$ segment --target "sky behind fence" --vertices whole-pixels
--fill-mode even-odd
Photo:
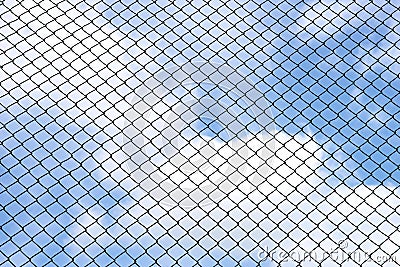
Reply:
[[[400,156],[399,33],[400,12],[394,1],[166,1],[25,1],[5,0],[0,7],[0,100],[0,205],[0,261],[9,265],[80,265],[135,264],[141,266],[155,264],[166,266],[176,263],[185,266],[196,265],[253,266],[260,262],[258,252],[266,247],[291,251],[307,250],[326,251],[338,246],[339,241],[346,240],[346,250],[356,249],[371,252],[376,256],[396,254],[398,248]],[[159,204],[131,178],[132,169],[126,168],[123,134],[127,112],[135,106],[132,101],[138,94],[137,88],[161,71],[194,61],[227,65],[244,75],[265,99],[264,109],[272,111],[274,126],[275,154],[268,175],[258,174],[256,188],[247,178],[226,197],[211,205],[187,208]],[[224,125],[223,121],[208,127],[210,138]],[[194,123],[194,130],[201,133],[205,128],[203,123]],[[325,260],[323,266],[339,266],[340,262]],[[277,265],[269,258],[262,266]],[[377,261],[364,266],[381,266]],[[297,266],[292,261],[280,265]],[[246,104],[243,109],[251,108],[255,103]],[[309,266],[318,266],[317,261],[311,261]],[[364,263],[353,261],[348,266]]]

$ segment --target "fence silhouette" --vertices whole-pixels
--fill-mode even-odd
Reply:
[[[147,1],[115,0],[4,0],[0,5],[0,264],[7,266],[285,266],[399,266],[400,98],[399,58],[400,11],[395,0],[252,1],[242,0]]]

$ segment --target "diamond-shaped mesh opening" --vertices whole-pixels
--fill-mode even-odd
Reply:
[[[87,266],[177,266],[399,266],[400,104],[400,24],[399,3],[394,0],[253,1],[223,0],[168,1],[94,0],[2,0],[0,7],[0,264],[6,266]]]

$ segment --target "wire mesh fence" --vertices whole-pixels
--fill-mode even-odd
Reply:
[[[193,1],[71,0],[5,0],[0,2],[0,260],[3,266],[176,266],[399,266],[400,140],[400,99],[399,56],[400,12],[398,2],[379,0],[304,1],[228,0]]]

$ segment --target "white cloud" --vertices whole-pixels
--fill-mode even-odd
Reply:
[[[352,188],[342,184],[332,190],[322,179],[327,176],[320,168],[326,155],[320,146],[308,136],[300,136],[290,137],[279,132],[276,136],[279,143],[276,154],[279,158],[273,164],[274,171],[259,187],[259,191],[253,191],[247,196],[240,193],[233,194],[232,198],[239,202],[248,199],[255,203],[267,218],[258,218],[260,227],[266,233],[266,237],[257,245],[267,246],[271,249],[298,252],[304,251],[313,252],[319,251],[320,258],[323,251],[330,251],[337,246],[340,240],[346,240],[348,247],[346,251],[360,247],[363,252],[372,252],[380,247],[374,257],[391,255],[396,252],[400,244],[397,238],[395,238],[400,217],[396,210],[400,199],[399,190],[382,186],[371,187],[362,185]],[[339,266],[341,265],[327,259],[323,266]],[[252,205],[240,207],[245,211],[252,210]],[[379,262],[375,264],[371,263],[370,266],[380,266]],[[309,262],[310,266],[318,264]],[[391,263],[383,266],[394,266]],[[294,266],[292,262],[286,266]],[[281,248],[275,248],[278,244]]]

